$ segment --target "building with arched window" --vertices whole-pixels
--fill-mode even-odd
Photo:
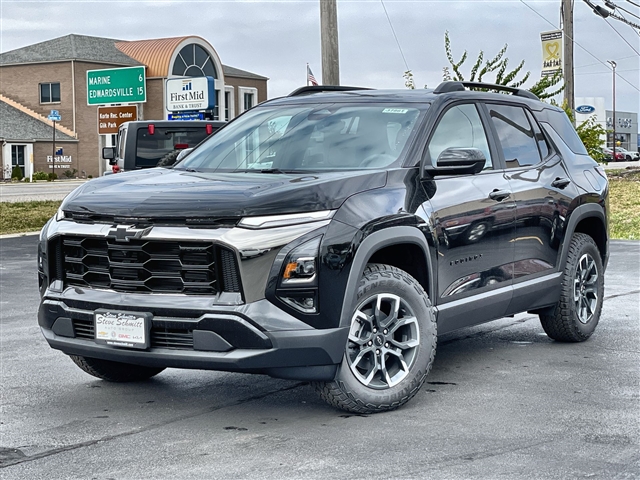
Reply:
[[[15,164],[22,167],[26,176],[32,171],[55,171],[59,174],[65,170],[76,170],[76,176],[101,175],[105,164],[100,158],[101,147],[114,145],[115,134],[98,134],[98,107],[87,103],[87,71],[94,70],[143,66],[145,71],[146,102],[136,103],[138,120],[168,120],[171,112],[167,109],[166,92],[167,79],[209,77],[213,79],[216,100],[213,108],[199,112],[204,119],[229,120],[267,98],[267,77],[224,65],[214,47],[201,37],[194,36],[128,41],[71,34],[0,54],[0,108],[26,127],[9,129],[11,138],[0,130],[0,162],[3,178]],[[53,132],[52,123],[47,118],[51,110],[57,110],[61,118],[56,127],[58,133],[55,147],[46,135]]]

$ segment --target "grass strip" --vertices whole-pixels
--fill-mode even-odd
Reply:
[[[0,234],[20,233],[40,230],[47,221],[56,213],[61,201],[56,200],[52,201],[10,202],[0,202]]]

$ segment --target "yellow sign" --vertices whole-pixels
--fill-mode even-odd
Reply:
[[[541,74],[543,76],[553,75],[558,72],[562,72],[563,62],[562,37],[562,31],[557,30],[555,31],[545,32],[541,33],[542,55],[543,60]]]

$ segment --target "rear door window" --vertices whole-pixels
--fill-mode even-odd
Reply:
[[[135,165],[136,168],[145,168],[154,167],[167,155],[178,149],[194,147],[207,137],[206,126],[189,128],[173,127],[156,127],[152,135],[147,127],[139,128],[137,134],[136,156]]]
[[[514,168],[535,165],[541,162],[541,157],[539,152],[535,133],[522,107],[506,105],[487,104],[490,116],[497,132],[504,156],[507,168]]]

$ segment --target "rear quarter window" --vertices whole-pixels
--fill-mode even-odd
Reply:
[[[588,155],[588,152],[580,139],[574,127],[565,112],[558,110],[545,109],[541,112],[536,112],[536,116],[540,116],[539,120],[547,123],[551,126],[573,153],[583,155]]]

